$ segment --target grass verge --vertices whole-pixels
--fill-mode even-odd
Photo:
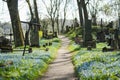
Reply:
[[[50,62],[53,61],[56,55],[58,48],[59,50],[60,44],[60,40],[58,38],[54,38],[52,41],[52,46],[48,47],[49,49],[49,51],[45,51],[40,49],[42,48],[33,48],[33,52],[28,54],[25,54],[25,56],[22,56],[22,52],[17,52],[9,53],[5,54],[7,53],[1,53],[0,56],[0,80],[34,80],[40,76],[44,75],[43,74],[47,69]],[[11,62],[11,64],[6,64],[9,62]],[[43,42],[45,41],[44,39]]]

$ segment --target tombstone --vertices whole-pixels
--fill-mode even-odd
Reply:
[[[69,32],[69,26],[67,24],[66,28],[66,32]]]
[[[114,48],[119,49],[119,30],[117,29],[114,30],[114,36],[115,34],[114,38],[115,36],[115,43],[116,47]]]
[[[93,49],[91,48],[93,47],[89,46],[88,45],[87,50],[91,51]]]
[[[57,38],[58,37],[57,32],[54,32],[53,37]]]
[[[113,28],[113,21],[110,21],[112,22],[108,22],[110,23],[106,25],[107,28],[110,29],[108,28]]]
[[[47,36],[48,33],[48,30],[44,30],[43,33],[43,38],[47,38],[48,34]]]
[[[31,47],[28,49],[28,53],[32,53],[33,51]]]
[[[77,18],[75,18],[74,21],[73,28],[76,29],[76,27],[79,27],[79,24]]]
[[[96,48],[96,41],[94,40],[90,41],[88,41],[87,40],[86,45],[83,46],[85,47],[91,46],[91,48]]]
[[[92,23],[91,25],[91,20],[86,20],[86,21],[84,28],[84,32],[83,37],[84,43],[83,44],[86,48],[88,46],[88,42],[91,41],[92,41],[92,37],[91,33],[92,31],[91,27]]]
[[[49,42],[49,46],[53,45],[52,44],[52,42]]]
[[[51,39],[55,36],[54,35],[51,30],[48,35],[47,33],[47,39]]]
[[[97,32],[97,41],[100,42],[105,42],[105,35],[104,31],[99,31],[101,32]]]
[[[107,36],[108,34],[108,38],[106,35],[106,40],[108,44],[108,46],[109,46],[113,49],[115,49],[113,50],[119,49],[119,39],[118,35],[119,37],[118,32],[119,32],[118,29],[112,29],[110,28],[106,34]]]
[[[33,24],[29,25],[30,27],[30,46],[33,47],[39,47],[40,46],[39,43],[39,37],[38,26]],[[36,19],[34,19],[30,22],[32,23],[36,23],[37,22]]]
[[[74,39],[74,40],[76,44],[80,44],[80,39],[77,34],[75,38]]]
[[[71,31],[71,27],[69,25],[68,30]]]
[[[30,45],[29,34],[28,30],[27,32],[26,30],[25,36],[26,40],[25,38],[25,43],[26,45]]]
[[[115,50],[112,48],[103,47],[102,50],[102,52],[106,52],[110,51],[110,52]]]
[[[0,46],[1,52],[12,52],[13,51],[12,46],[12,44],[11,44],[9,39],[8,39],[3,36],[1,36],[0,39]]]

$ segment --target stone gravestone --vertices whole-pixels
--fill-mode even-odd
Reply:
[[[31,25],[30,28],[31,28],[30,31],[30,43],[31,47],[39,47],[39,31],[38,33],[39,29],[37,25]],[[34,19],[30,22],[35,23],[37,22],[36,19]]]
[[[105,35],[104,31],[99,31],[101,32],[97,32],[97,41],[100,42],[105,42]]]
[[[69,26],[67,24],[66,28],[66,32],[69,32]]]
[[[92,38],[92,33],[91,35],[92,31],[92,26],[91,28],[92,24],[91,20],[87,20],[85,24],[84,33],[83,38],[83,42],[84,40],[83,45],[85,47],[89,47],[87,46],[91,47],[90,46],[94,48],[96,47],[96,40],[95,42]]]
[[[58,36],[57,31],[56,33],[55,31],[53,35],[56,39]]]
[[[43,38],[47,38],[48,34],[47,36],[48,33],[48,30],[44,30],[43,33]]]
[[[6,38],[3,36],[1,36],[0,39],[0,51],[3,52],[12,52],[13,51],[12,46],[10,40]]]
[[[114,44],[114,49],[119,49],[119,33],[118,35],[119,30],[117,29],[115,29],[114,31],[114,35],[115,41],[114,39],[115,46]]]

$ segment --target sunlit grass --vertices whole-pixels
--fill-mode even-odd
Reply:
[[[75,67],[75,70],[79,79],[80,80],[120,80],[120,53],[119,51],[107,52],[102,52],[102,48],[106,47],[108,48],[110,47],[106,44],[108,43],[98,43],[96,44],[96,48],[92,48],[91,52],[90,49],[88,52],[87,48],[83,48],[78,45],[73,42],[75,41],[72,41],[68,48],[70,51],[74,51],[74,53],[72,57],[72,61]],[[80,35],[78,33],[82,31],[72,30],[66,34],[70,39],[74,40],[74,38],[76,35]],[[93,39],[96,39],[96,33],[97,29],[98,31],[100,30],[99,27],[93,27],[92,36],[93,34]]]
[[[8,53],[4,53],[0,54],[0,80],[34,80],[39,77],[43,75],[43,73],[47,70],[49,62],[50,63],[55,58],[57,54],[56,54],[59,47],[60,47],[60,43],[61,44],[59,39],[57,38],[50,40],[45,40],[45,39],[40,41],[40,45],[42,42],[42,45],[46,43],[47,42],[51,41],[52,43],[52,45],[51,46],[47,46],[48,49],[49,47],[49,51],[45,51],[44,49],[46,48],[42,47],[38,48],[33,48],[33,52],[31,53],[26,52],[25,56],[22,56],[23,51],[22,53],[22,51],[18,52]],[[7,62],[12,60],[13,64],[3,65],[4,64]],[[16,48],[18,49],[21,48],[19,49],[23,49],[23,47],[18,47],[20,48]]]
[[[90,51],[89,51],[85,48],[79,48],[81,49],[77,51],[76,54],[74,54],[72,58],[74,66],[75,66],[75,70],[78,75],[79,79],[82,80],[110,80],[108,79],[113,80],[119,80],[120,78],[120,68],[119,70],[120,64],[120,53],[119,51],[107,52],[102,52],[102,48],[106,46],[108,46],[104,43],[98,43],[97,46],[97,48],[93,49]],[[73,47],[76,45],[73,45],[74,43],[71,45],[70,45],[71,50],[73,50],[77,47]]]

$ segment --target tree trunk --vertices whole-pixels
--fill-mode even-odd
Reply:
[[[33,47],[39,47],[39,35],[38,30],[39,30],[38,26],[34,25],[29,25],[30,29],[30,45]],[[28,4],[31,15],[31,19],[30,23],[33,24],[31,23],[35,23],[39,22],[39,19],[35,19],[34,16],[34,15],[32,11],[31,5],[29,0],[26,0]],[[36,10],[38,9],[35,7],[36,9],[35,8],[35,13],[37,13],[38,14]],[[36,14],[35,17],[37,16]]]
[[[120,15],[119,17],[119,21],[118,26],[120,30]]]
[[[35,17],[38,24],[40,24],[39,16],[38,13],[38,9],[36,0],[34,0],[34,7]],[[38,26],[39,31],[40,30],[40,26]]]
[[[55,27],[54,20],[52,18],[51,20],[52,24],[51,22],[52,26],[52,32],[54,33],[55,32],[54,25]]]
[[[101,22],[100,25],[102,31],[103,29],[103,20],[101,18]]]
[[[84,32],[83,36],[84,34],[83,38],[84,42],[84,46],[87,47],[88,46],[90,41],[92,41],[92,37],[91,32],[92,31],[91,27],[92,25],[91,24],[91,20],[88,20],[88,14],[85,2],[85,0],[81,0],[82,8],[83,6],[84,19],[84,24],[83,22],[84,28]]]
[[[93,14],[92,17],[92,23],[95,27],[97,25],[96,18],[96,14]]]
[[[59,18],[57,18],[57,29],[58,35],[60,33],[59,30]]]
[[[64,29],[66,18],[64,18],[63,21],[62,26],[61,33],[64,33]]]
[[[64,33],[65,29],[64,31],[64,27],[66,22],[66,11],[68,3],[68,0],[65,1],[64,12],[63,10],[64,14],[64,18],[62,24],[62,28],[61,32]]]
[[[86,20],[88,21],[84,21],[86,22],[85,27],[85,28],[84,32],[85,30],[84,35],[84,40],[85,42],[90,41],[92,41],[92,37],[91,32],[92,32],[91,25],[92,27],[91,22],[91,20]]]
[[[30,11],[31,17],[31,22],[34,17],[34,15],[32,11],[31,5],[29,0],[26,0],[27,3]],[[26,33],[28,34],[28,38],[27,36],[26,39],[27,45],[31,45],[30,38],[30,30]],[[29,27],[33,27],[32,26],[30,23],[29,26]],[[30,29],[31,29],[32,28],[30,28]]]
[[[22,46],[24,45],[24,39],[23,32],[21,26],[19,15],[18,10],[18,0],[8,0],[7,3],[10,15],[12,24],[13,32],[14,37],[15,47]]]
[[[77,3],[79,11],[80,23],[81,27],[83,27],[83,20],[82,9],[82,5],[80,1],[78,0],[77,1]]]
[[[30,11],[31,17],[31,21],[34,17],[34,14],[33,14],[31,5],[29,0],[26,0],[27,3]]]
[[[30,39],[31,47],[39,47],[39,37],[38,26],[34,25],[29,26],[31,27],[30,32]],[[36,19],[33,19],[34,20],[30,22],[32,23],[36,23]]]
[[[63,33],[64,32],[64,28],[66,20],[66,8],[67,4],[66,2],[64,9],[64,17],[62,25],[62,29],[61,32]]]
[[[81,4],[83,8],[84,18],[86,22],[88,19],[88,14],[85,2],[85,0],[81,0]]]

